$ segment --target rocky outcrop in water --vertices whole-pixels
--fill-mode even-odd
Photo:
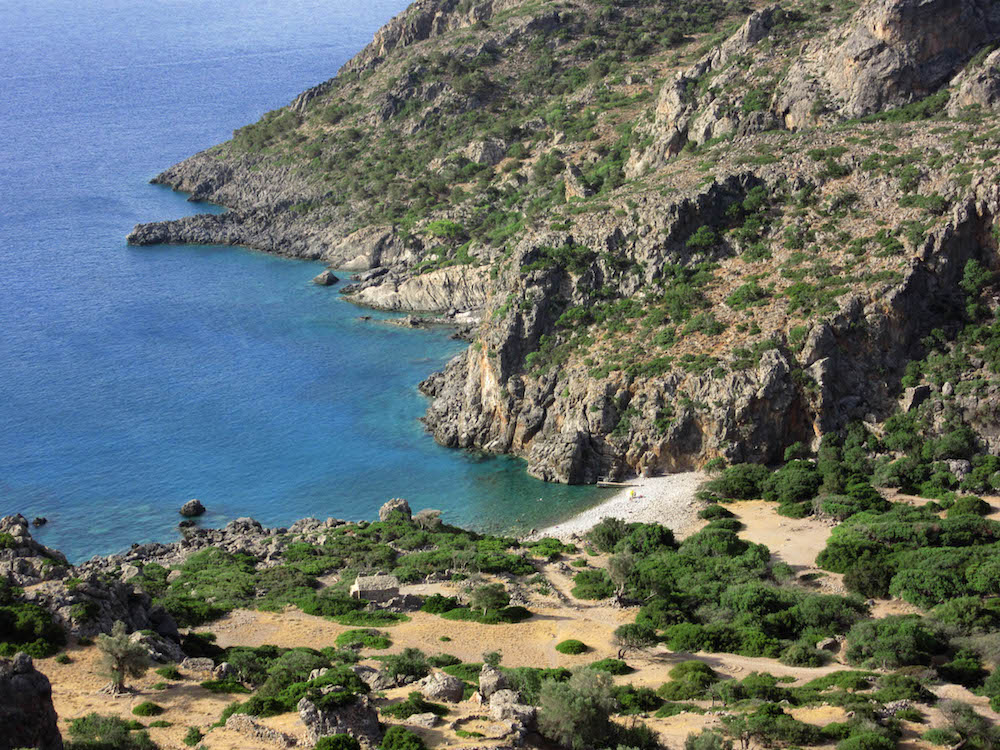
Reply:
[[[18,653],[13,660],[0,659],[0,747],[8,750],[16,748],[36,748],[40,750],[62,750],[63,742],[58,729],[56,712],[53,705],[51,685],[47,677],[35,669],[31,657],[23,653]]]

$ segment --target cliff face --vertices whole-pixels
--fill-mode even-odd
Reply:
[[[432,399],[425,421],[436,440],[448,446],[522,455],[536,477],[566,482],[694,468],[717,456],[732,461],[775,461],[795,442],[814,446],[821,435],[859,419],[875,429],[897,410],[905,376],[933,347],[944,348],[995,307],[992,275],[972,289],[969,273],[998,268],[996,232],[999,72],[988,45],[1000,40],[999,11],[985,0],[881,0],[829,9],[789,2],[746,10],[709,0],[672,12],[639,4],[414,3],[337,75],[218,146],[164,172],[157,181],[230,207],[229,213],[137,226],[131,242],[225,242],[371,271],[345,290],[360,304],[392,310],[473,311],[483,319],[471,348],[421,386]],[[967,399],[963,391],[943,416],[928,414],[929,429],[944,429],[956,410],[991,450],[1000,448],[991,417],[994,400]],[[994,395],[991,365],[982,357],[958,378],[982,380]],[[926,383],[943,395],[945,382]]]

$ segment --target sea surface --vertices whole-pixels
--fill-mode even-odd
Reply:
[[[133,542],[177,539],[178,507],[192,497],[210,508],[202,523],[215,526],[244,515],[278,526],[306,516],[366,519],[389,497],[406,497],[414,508],[439,508],[447,521],[486,530],[514,530],[543,525],[598,502],[606,494],[592,488],[553,486],[529,478],[516,458],[480,458],[438,447],[417,422],[426,405],[415,385],[463,349],[443,331],[413,331],[358,320],[361,310],[339,299],[336,290],[309,285],[321,266],[233,248],[211,247],[129,248],[123,238],[135,223],[221,209],[186,202],[185,196],[147,183],[158,171],[216,142],[331,75],[406,3],[402,0],[322,0],[220,2],[213,0],[38,0],[28,3],[0,0],[0,415],[0,514],[43,515],[50,520],[35,536],[76,560],[121,550]]]

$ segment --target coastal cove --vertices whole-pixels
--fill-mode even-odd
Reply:
[[[55,1],[12,10],[2,61],[8,102],[0,117],[7,138],[0,146],[0,183],[9,199],[0,207],[5,263],[0,312],[0,515],[18,512],[50,519],[36,534],[41,542],[61,549],[73,560],[117,551],[133,542],[174,540],[178,506],[196,496],[210,509],[203,523],[217,527],[238,516],[251,516],[268,525],[284,525],[305,516],[368,519],[389,496],[405,496],[414,507],[439,507],[448,522],[483,530],[525,530],[565,518],[609,494],[594,488],[545,484],[527,476],[520,459],[484,459],[437,446],[418,421],[427,405],[416,384],[465,348],[441,330],[413,331],[376,323],[385,314],[371,313],[339,300],[336,290],[308,284],[321,265],[210,245],[129,249],[122,238],[136,221],[184,216],[207,208],[187,203],[183,194],[147,184],[153,174],[189,154],[229,136],[231,130],[290,100],[303,88],[329,77],[405,2],[371,3],[363,13],[345,3],[304,3],[292,8],[257,2],[237,10],[212,2],[91,9]]]

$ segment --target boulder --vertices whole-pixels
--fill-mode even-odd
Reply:
[[[237,673],[236,669],[228,662],[221,662],[213,671],[213,679],[221,681],[236,679]]]
[[[471,161],[478,164],[483,164],[491,166],[495,165],[503,159],[507,150],[507,144],[502,140],[498,138],[485,138],[487,139],[471,142],[464,150],[464,155]]]
[[[907,413],[919,407],[930,395],[931,391],[929,385],[923,385],[919,386],[905,388],[901,403],[901,410]]]
[[[509,688],[509,683],[505,675],[498,669],[487,664],[484,664],[481,670],[479,678],[479,692],[484,699],[489,700],[493,694],[500,690],[504,690]]]
[[[296,739],[292,736],[263,725],[247,714],[241,714],[237,713],[230,716],[226,721],[225,728],[258,740],[283,746],[292,746],[297,744]]]
[[[357,740],[363,748],[374,748],[379,744],[382,735],[376,710],[367,695],[360,695],[353,703],[330,710],[322,710],[307,698],[301,699],[297,706],[299,717],[305,725],[309,742],[315,744],[319,738],[335,734],[349,734]]]
[[[136,631],[131,634],[129,639],[133,643],[137,643],[143,646],[149,654],[151,660],[158,663],[172,663],[185,661],[185,655],[177,643],[162,636],[144,631]]]
[[[329,286],[333,285],[339,281],[339,279],[331,270],[325,270],[312,279],[312,283],[321,286]]]
[[[47,524],[48,521],[47,518],[41,516],[33,518],[32,525],[37,528]]]
[[[374,668],[362,665],[353,665],[349,668],[373,691],[378,691],[388,689],[394,687],[398,687],[396,681],[389,677],[384,673]]]
[[[434,672],[421,680],[415,685],[424,697],[432,701],[443,701],[456,703],[462,701],[464,694],[464,683],[455,677],[442,672]]]
[[[51,685],[47,677],[35,669],[31,657],[23,653],[18,653],[13,660],[0,659],[0,742],[0,748],[36,748],[40,750],[62,750],[63,744],[57,725],[57,717],[52,701]]]
[[[179,511],[182,516],[189,517],[195,517],[203,515],[206,511],[206,507],[197,499],[193,499],[183,504]]]
[[[131,564],[126,564],[122,566],[120,579],[124,584],[141,574],[140,569],[136,566]]]
[[[188,657],[183,660],[180,665],[181,669],[186,671],[202,673],[214,673],[215,665],[211,658],[199,657]]]
[[[440,718],[435,714],[430,712],[411,715],[407,720],[408,723],[418,726],[428,728],[433,728],[440,722]]]
[[[387,521],[395,513],[400,513],[404,516],[406,520],[411,520],[412,514],[409,504],[405,499],[399,498],[393,498],[382,505],[379,511],[379,520],[383,522]]]
[[[496,721],[503,721],[521,724],[527,727],[535,722],[536,710],[534,706],[521,703],[519,694],[515,690],[503,689],[496,692],[491,696],[489,705],[491,718]]]

